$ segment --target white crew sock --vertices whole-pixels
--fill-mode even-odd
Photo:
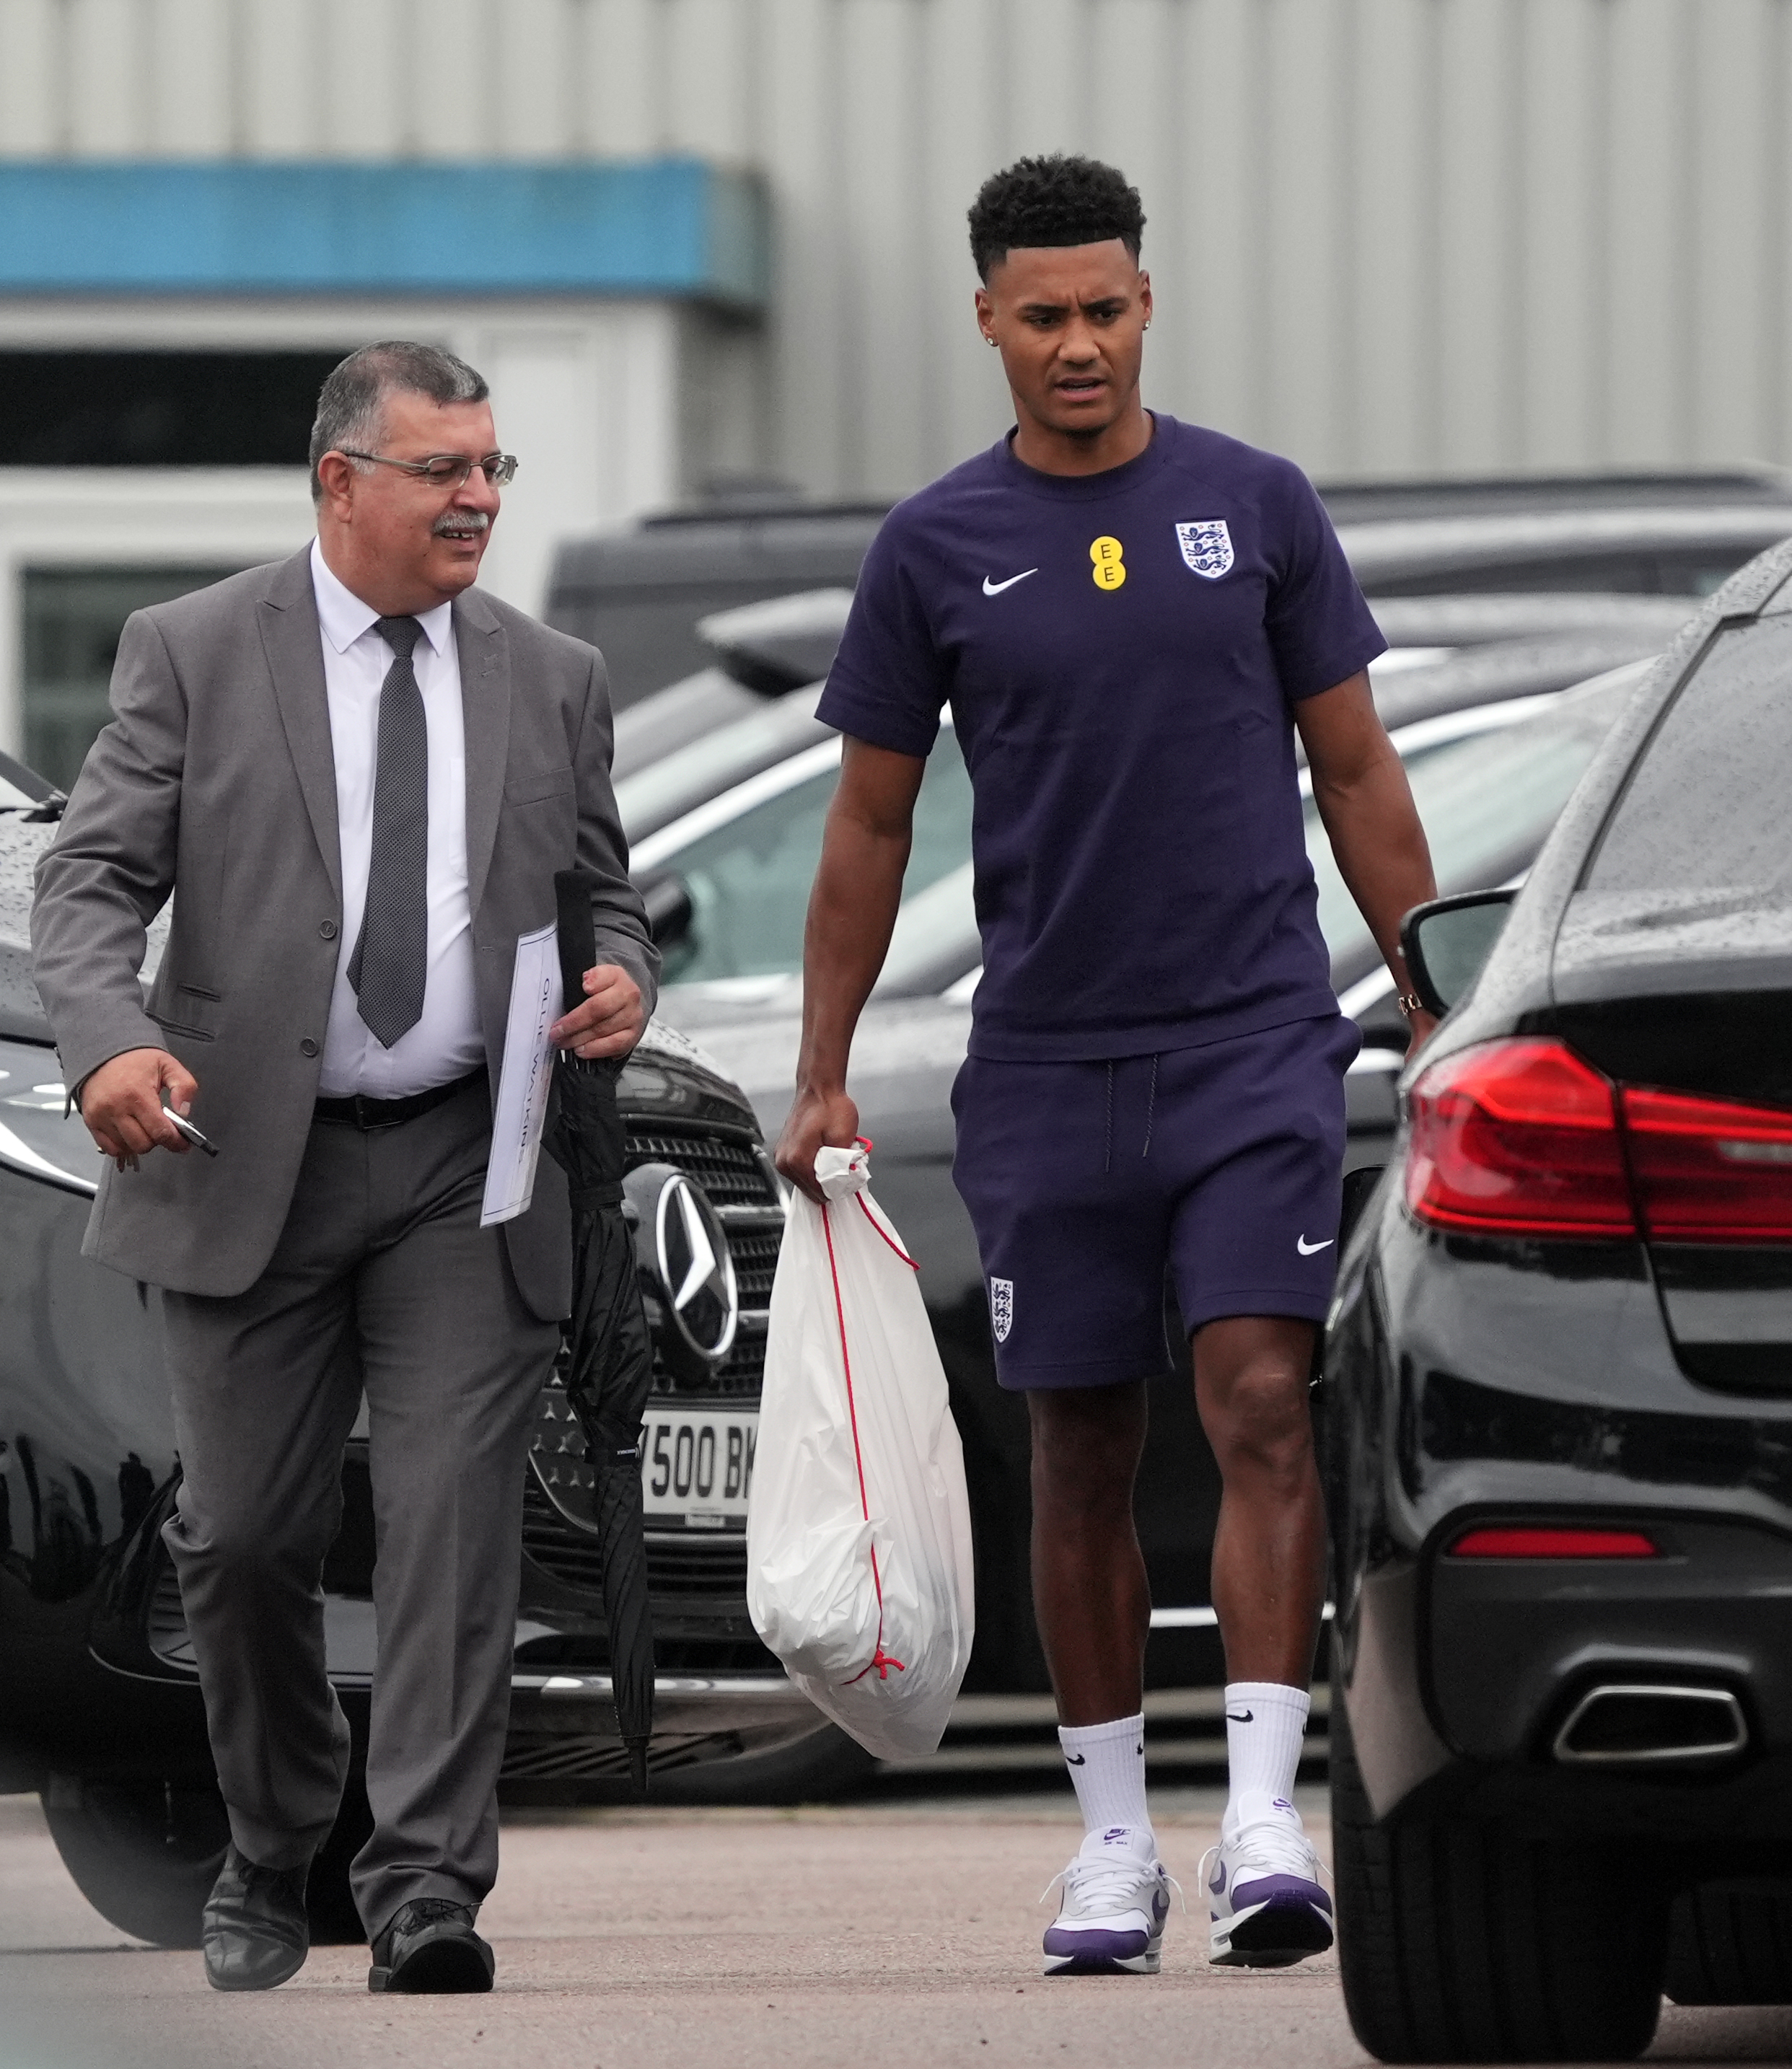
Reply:
[[[1271,1814],[1294,1814],[1292,1798],[1310,1705],[1308,1691],[1281,1684],[1241,1682],[1228,1684],[1224,1690],[1230,1789],[1222,1830],[1229,1834],[1243,1824]]]
[[[1088,1834],[1122,1828],[1149,1835],[1143,1744],[1143,1713],[1088,1727],[1059,1728],[1059,1736]]]

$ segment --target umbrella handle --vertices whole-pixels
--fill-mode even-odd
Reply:
[[[593,872],[578,868],[555,872],[557,943],[563,986],[563,1011],[569,1011],[583,999],[583,973],[596,962],[596,948],[592,896],[599,882]]]

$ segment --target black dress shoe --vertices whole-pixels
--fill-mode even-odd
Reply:
[[[270,1869],[248,1860],[232,1843],[203,1911],[202,1937],[206,1976],[212,1988],[226,1992],[272,1989],[289,1979],[305,1963],[310,1935],[304,1896],[309,1864],[284,1870]]]
[[[474,1908],[444,1900],[425,1898],[405,1904],[374,1944],[369,1990],[424,1994],[480,1993],[491,1990],[496,1964],[492,1948],[474,1931]]]

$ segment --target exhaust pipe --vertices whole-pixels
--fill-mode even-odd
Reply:
[[[1743,1751],[1749,1739],[1746,1719],[1737,1696],[1727,1688],[1675,1684],[1602,1684],[1590,1690],[1576,1704],[1555,1736],[1552,1752],[1562,1764],[1598,1765],[1700,1762],[1720,1760]]]

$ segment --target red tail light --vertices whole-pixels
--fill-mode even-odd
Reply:
[[[1792,1113],[1659,1090],[1626,1089],[1622,1096],[1628,1152],[1647,1234],[1655,1241],[1694,1243],[1792,1243]]]
[[[1496,1234],[1585,1239],[1633,1237],[1636,1230],[1610,1082],[1558,1041],[1526,1039],[1492,1043],[1460,1051],[1422,1073],[1410,1096],[1411,1130],[1406,1169],[1406,1199],[1417,1218],[1443,1228]]]
[[[1567,1527],[1481,1527],[1469,1531],[1448,1547],[1448,1556],[1455,1557],[1524,1559],[1583,1559],[1643,1558],[1657,1557],[1658,1548],[1649,1536],[1639,1531]]]

